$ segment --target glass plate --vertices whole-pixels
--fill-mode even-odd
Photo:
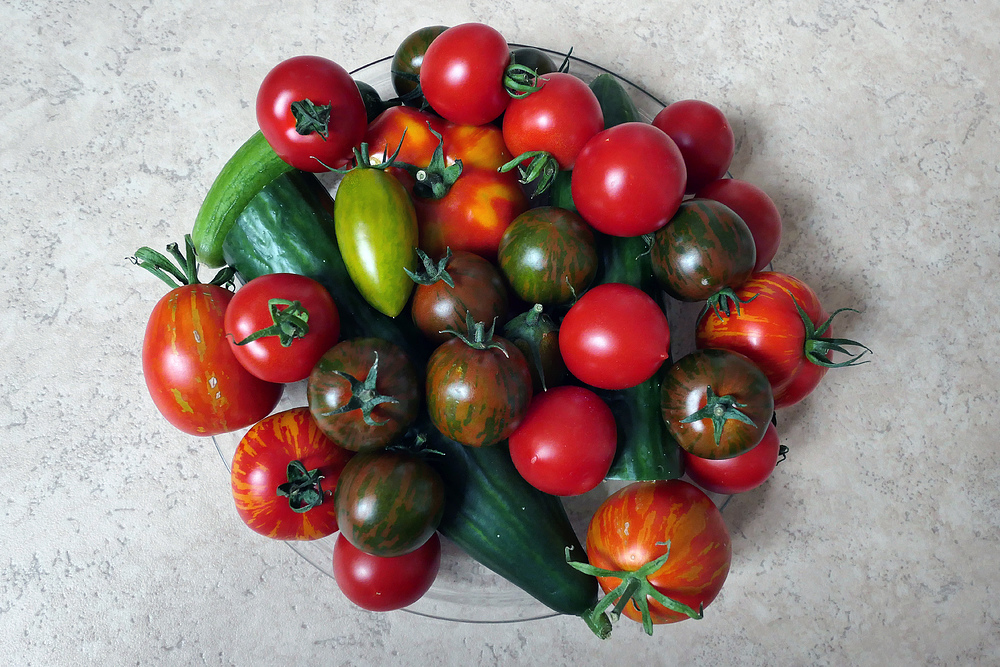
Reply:
[[[433,586],[419,601],[403,611],[437,619],[469,623],[506,623],[528,621],[551,617],[557,614],[522,590],[474,560],[447,539],[442,539],[442,559],[440,572]],[[626,79],[604,68],[571,55],[569,71],[588,83],[602,73],[611,74],[622,84],[635,103],[643,120],[649,123],[665,104]],[[608,480],[591,492],[580,496],[564,499],[564,506],[582,542],[590,518],[604,499],[628,483]],[[333,577],[332,556],[336,535],[314,541],[286,542],[290,548],[325,575]],[[390,55],[350,72],[353,77],[374,87],[385,100],[395,97],[390,78]],[[693,320],[699,308],[667,298],[665,304],[672,332],[694,331]],[[248,429],[211,438],[228,471],[239,441]],[[307,405],[305,381],[287,385],[276,411]],[[677,334],[671,342],[672,357],[677,359],[693,349],[693,340]],[[563,61],[565,54],[533,46],[549,54],[557,65]],[[717,504],[724,506],[727,497],[709,494]],[[338,179],[323,180],[334,192]],[[511,44],[512,49],[526,45]]]

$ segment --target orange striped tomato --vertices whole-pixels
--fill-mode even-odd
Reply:
[[[320,430],[307,407],[298,407],[271,415],[256,424],[242,439],[234,455],[231,468],[231,485],[237,513],[252,530],[267,537],[284,540],[315,540],[334,533],[338,528],[334,492],[341,472],[354,453],[338,446]]]

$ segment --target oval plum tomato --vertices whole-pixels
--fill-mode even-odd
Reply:
[[[307,408],[298,407],[268,416],[252,427],[242,439],[232,459],[231,484],[237,512],[249,528],[262,535],[279,540],[315,540],[338,531],[334,494],[341,472],[354,454],[336,445],[318,428]]]
[[[474,125],[482,125],[494,120],[503,113],[510,99],[504,85],[504,76],[510,61],[510,51],[504,37],[492,27],[479,23],[466,23],[449,28],[435,38],[427,48],[421,65],[419,78],[422,91],[429,105],[442,117],[454,123]]]
[[[661,387],[661,413],[668,430],[683,450],[704,458],[725,459],[740,455],[756,446],[763,436],[774,410],[773,397],[768,379],[756,365],[743,355],[724,349],[704,349],[690,353],[673,365],[664,376]]]
[[[568,303],[589,286],[597,272],[598,256],[593,232],[580,216],[569,210],[553,207],[540,207],[530,209],[513,220],[503,234],[498,249],[499,264],[513,291],[526,302],[547,305]]]
[[[419,74],[423,58],[430,43],[448,27],[436,25],[421,28],[411,33],[398,45],[390,64],[391,83],[397,95],[403,98],[404,103],[414,106],[419,106],[422,101],[422,95],[418,92],[419,84]]]
[[[502,276],[493,264],[473,253],[462,251],[452,254],[449,247],[442,259],[435,264],[425,253],[420,253],[425,271],[411,276],[417,284],[411,304],[411,316],[414,323],[429,340],[437,344],[444,343],[453,336],[445,331],[460,329],[465,323],[467,313],[471,313],[475,321],[502,321],[506,315],[508,306],[508,294]]]
[[[614,416],[605,402],[591,390],[576,386],[560,386],[548,390],[533,398],[519,427],[508,437],[510,456],[517,470],[528,483],[543,492],[558,496],[571,496],[586,493],[602,482],[609,469],[615,454],[617,442],[617,428]]]
[[[350,543],[342,534],[337,537],[333,552],[333,574],[339,588],[350,601],[365,610],[379,612],[401,609],[417,602],[432,586],[440,569],[441,555],[440,539],[435,532],[421,547],[404,555],[393,557],[381,557],[367,554]]]
[[[741,353],[752,361],[764,372],[771,384],[776,409],[795,404],[815,389],[829,368],[855,365],[866,362],[861,358],[871,350],[856,341],[829,337],[831,321],[842,309],[829,316],[811,287],[791,275],[775,272],[761,272],[751,276],[735,294],[743,303],[740,310],[725,317],[706,311],[696,325],[695,343],[698,348],[722,348]],[[861,352],[842,362],[832,362],[833,351],[849,354],[847,347],[861,348]]]
[[[310,373],[307,384],[307,398],[310,409],[320,428],[339,445],[353,451],[377,449],[387,446],[415,420],[420,404],[420,387],[416,369],[401,348],[394,344],[378,338],[357,338],[340,342],[323,355]]]
[[[720,179],[705,186],[697,191],[696,197],[718,201],[733,210],[747,225],[754,239],[756,254],[754,272],[759,272],[765,269],[775,256],[780,244],[782,233],[782,223],[779,211],[768,195],[755,185],[738,179]]]
[[[519,349],[511,342],[493,334],[493,326],[486,328],[484,324],[467,317],[468,334],[457,333],[454,338],[439,346],[431,355],[427,368],[425,392],[429,417],[434,425],[443,435],[461,444],[475,447],[492,445],[508,437],[523,418],[532,394],[532,381],[527,361]]]
[[[666,316],[653,299],[640,289],[623,283],[606,283],[592,288],[577,300],[564,317],[559,332],[559,344],[561,355],[570,373],[583,382],[602,389],[622,389],[634,386],[650,378],[669,356],[670,333]]]
[[[633,483],[609,497],[596,511],[588,526],[586,548],[590,566],[580,564],[573,566],[595,576],[606,595],[592,613],[598,614],[629,592],[631,599],[622,600],[624,616],[643,623],[646,634],[652,634],[652,625],[677,622],[691,617],[702,618],[702,612],[718,595],[729,573],[732,553],[730,537],[720,512],[704,492],[684,480]],[[625,582],[611,572],[630,572]],[[627,586],[634,579],[633,588]]]
[[[438,472],[414,453],[398,450],[380,450],[358,454],[343,468],[335,492],[335,502],[340,533],[354,546],[369,554],[384,557],[400,556],[419,548],[433,535],[443,516],[444,506],[444,484]]]
[[[357,85],[346,70],[335,62],[316,56],[297,56],[281,62],[266,75],[259,88],[256,100],[257,121],[264,136],[274,151],[289,164],[304,171],[325,172],[331,167],[339,167],[351,158],[353,148],[361,143],[367,124],[365,105]]]
[[[151,272],[173,288],[155,304],[148,320],[142,346],[142,367],[146,386],[157,409],[176,428],[191,435],[208,436],[234,431],[254,424],[272,411],[281,397],[283,385],[264,381],[254,376],[241,365],[227,341],[224,320],[226,310],[233,298],[233,293],[220,285],[231,280],[232,271],[223,269],[210,284],[199,284],[193,242],[186,236],[186,257],[174,243],[168,249],[183,269],[178,269],[165,255],[145,247],[136,251],[135,263]]]
[[[290,383],[306,379],[321,356],[338,341],[340,329],[339,313],[329,292],[317,281],[297,274],[278,273],[261,275],[249,281],[236,292],[225,314],[225,327],[232,350],[243,366],[254,375],[269,382]]]
[[[684,158],[687,174],[686,193],[692,194],[705,185],[725,176],[733,159],[735,151],[735,140],[732,128],[722,111],[710,103],[698,100],[681,100],[668,105],[654,117],[652,124],[662,130],[674,140]]]
[[[683,301],[709,301],[708,306],[728,311],[732,300],[732,290],[741,286],[752,273],[756,256],[753,238],[745,223],[730,209],[717,201],[702,199],[692,199],[682,203],[670,223],[656,233],[650,251],[653,272],[660,286],[673,298]]]
[[[683,451],[685,472],[698,486],[713,493],[726,494],[742,493],[757,488],[768,479],[776,467],[780,454],[780,446],[778,436],[774,425],[769,423],[761,442],[747,452],[728,459],[706,459]]]

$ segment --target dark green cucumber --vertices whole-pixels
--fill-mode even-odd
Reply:
[[[279,176],[293,169],[275,153],[259,130],[238,149],[218,174],[200,208],[193,227],[192,235],[199,261],[209,267],[219,267],[224,265],[222,246],[227,235],[246,205],[268,184]]]
[[[351,281],[335,239],[331,198],[325,186],[311,173],[296,170],[278,177],[268,184],[247,203],[222,243],[223,258],[246,282],[262,274],[287,272],[299,274],[315,279],[327,288],[336,303],[341,322],[341,338],[378,337],[395,343],[407,351],[419,369],[426,363],[428,352],[423,337],[408,318],[390,318],[370,306]]]
[[[615,77],[607,73],[602,73],[591,82],[590,87],[599,101],[604,116],[605,128],[609,128],[622,123],[641,120],[637,107],[625,89]]]

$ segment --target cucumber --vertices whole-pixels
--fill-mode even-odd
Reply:
[[[222,246],[227,235],[246,205],[268,184],[279,176],[293,169],[273,151],[259,130],[240,147],[225,165],[214,181],[197,214],[192,232],[192,237],[199,261],[206,266],[216,268],[224,265]]]
[[[625,122],[641,121],[639,112],[634,102],[619,81],[609,73],[602,73],[591,82],[590,87],[599,101],[604,117],[606,129]]]

